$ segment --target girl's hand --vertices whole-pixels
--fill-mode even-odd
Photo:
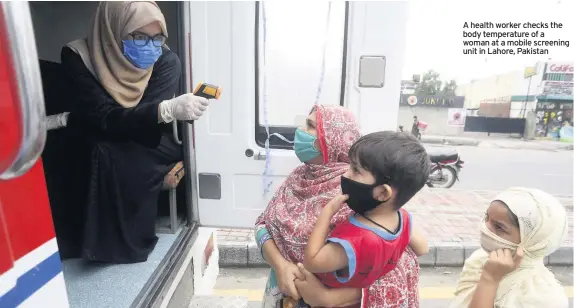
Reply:
[[[487,262],[483,268],[483,274],[484,278],[491,280],[494,282],[499,283],[504,277],[512,272],[518,268],[523,258],[524,253],[522,248],[518,248],[514,256],[512,256],[512,251],[508,249],[501,249],[491,252],[489,258]]]
[[[324,209],[330,216],[334,216],[340,209],[344,203],[348,200],[348,195],[339,195],[335,197],[325,205]]]
[[[301,297],[295,285],[295,278],[304,279],[305,276],[301,273],[298,266],[286,260],[280,267],[275,270],[279,289],[281,292],[291,297],[296,300],[299,300]]]

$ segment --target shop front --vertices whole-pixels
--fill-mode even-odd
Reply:
[[[551,137],[556,139],[560,138],[560,132],[562,127],[572,125],[573,105],[573,91],[574,83],[571,81],[544,81],[542,93],[537,97],[536,114],[537,119],[536,132],[536,137]]]

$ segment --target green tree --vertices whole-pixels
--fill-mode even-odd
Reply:
[[[420,96],[429,95],[434,95],[455,96],[455,92],[457,87],[457,84],[455,80],[451,80],[443,83],[440,79],[440,74],[432,69],[424,73],[415,91],[416,95],[422,95]]]
[[[451,80],[447,82],[445,82],[440,94],[448,97],[451,96],[456,96],[455,92],[457,88],[457,84],[455,80]]]
[[[431,69],[425,73],[423,75],[420,82],[417,87],[415,91],[416,95],[422,95],[420,96],[429,95],[436,95],[440,92],[442,83],[440,80],[440,74]]]

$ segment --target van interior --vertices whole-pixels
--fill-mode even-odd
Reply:
[[[62,128],[48,132],[48,139],[42,156],[53,218],[61,256],[63,260],[63,269],[69,299],[70,307],[92,308],[90,307],[147,307],[152,300],[161,296],[161,286],[169,280],[168,269],[176,267],[183,250],[188,246],[194,226],[191,222],[191,198],[186,194],[185,183],[189,177],[180,182],[177,191],[165,191],[160,195],[156,228],[159,241],[146,262],[122,265],[89,263],[76,257],[78,249],[73,243],[81,242],[82,221],[88,175],[86,168],[89,158],[89,150],[83,137]],[[57,114],[68,110],[67,106],[74,103],[65,97],[67,86],[63,81],[60,65],[60,53],[63,46],[72,41],[86,36],[98,2],[79,2],[74,1],[56,2],[30,2],[30,4],[40,64],[47,115]],[[158,3],[166,19],[169,36],[167,43],[170,49],[178,54],[183,64],[185,38],[183,33],[182,16],[183,2],[162,1]],[[182,76],[179,92],[183,94],[186,76]]]

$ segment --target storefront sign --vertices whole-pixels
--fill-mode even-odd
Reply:
[[[496,104],[496,103],[500,104],[507,103],[511,102],[511,97],[509,96],[505,96],[501,97],[485,99],[480,101],[480,104],[484,103],[487,104]]]
[[[547,99],[573,100],[573,92],[574,82],[547,81],[545,81],[542,92],[539,96],[543,96],[546,100]]]
[[[524,78],[527,78],[535,76],[537,73],[537,66],[534,66],[530,67],[526,67],[524,71]]]
[[[446,97],[438,95],[421,96],[409,95],[401,95],[400,105],[403,105],[415,107],[427,107],[450,108],[464,108],[464,96],[460,96]]]
[[[559,73],[566,74],[570,74],[574,73],[574,63],[547,63],[545,73],[551,73],[555,74]]]

